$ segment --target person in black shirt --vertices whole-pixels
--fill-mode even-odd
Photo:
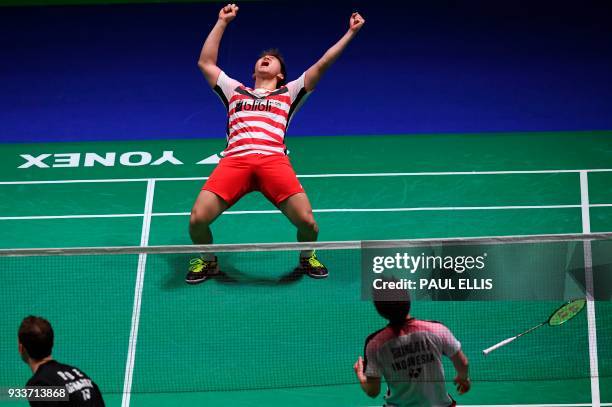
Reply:
[[[104,402],[98,386],[84,373],[76,367],[59,363],[52,358],[51,353],[54,342],[54,335],[52,327],[48,321],[40,317],[28,316],[22,322],[18,330],[19,351],[24,362],[29,365],[34,374],[31,379],[27,382],[26,386],[61,386],[66,388],[69,396],[69,401],[30,401],[31,407],[53,407],[57,406],[92,407],[105,407]]]

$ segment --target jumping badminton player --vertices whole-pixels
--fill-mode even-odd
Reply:
[[[321,59],[308,69],[297,79],[287,83],[285,63],[277,50],[264,51],[256,62],[253,75],[254,85],[250,88],[231,78],[217,66],[217,55],[222,36],[227,26],[236,16],[239,9],[235,4],[227,4],[219,13],[217,22],[209,34],[202,48],[198,65],[209,84],[220,97],[228,111],[227,134],[227,146],[222,153],[223,157],[203,187],[192,209],[189,228],[192,241],[196,244],[211,244],[213,240],[210,225],[219,215],[234,204],[244,195],[255,190],[259,191],[281,211],[297,229],[297,239],[301,242],[317,241],[318,227],[314,219],[310,202],[297,178],[287,155],[284,137],[290,120],[307,96],[315,87],[324,73],[340,55],[366,21],[357,13],[351,14],[348,32],[323,55]],[[219,272],[216,255],[204,252],[199,258],[191,260],[186,282],[196,284]],[[327,268],[318,260],[313,250],[300,252],[300,268],[312,278],[325,278],[328,274]]]
[[[390,322],[387,326],[369,336],[365,344],[365,358],[359,357],[354,366],[355,372],[365,393],[374,398],[380,393],[381,377],[385,378],[388,388],[385,398],[387,407],[429,406],[444,407],[457,405],[446,390],[444,372],[441,359],[443,355],[450,358],[457,372],[454,382],[460,395],[470,390],[471,383],[468,374],[468,360],[461,350],[461,345],[447,327],[437,322],[420,320],[411,317],[409,312],[411,303],[407,291],[393,290],[374,290],[374,304],[379,314]]]

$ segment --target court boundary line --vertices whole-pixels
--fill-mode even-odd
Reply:
[[[463,206],[441,207],[406,207],[384,208],[325,208],[313,209],[313,213],[351,213],[384,212],[400,212],[423,211],[465,211],[488,210],[513,210],[536,209],[556,209],[581,208],[580,204],[570,204],[566,205],[562,204],[560,205],[522,205],[500,206]],[[254,210],[226,211],[222,214],[231,215],[266,214],[282,214],[282,211],[272,209],[270,210]],[[154,217],[175,216],[182,216],[189,215],[191,212],[161,212],[152,214]]]
[[[101,214],[97,215],[93,214],[79,215],[46,215],[26,216],[1,216],[0,220],[42,220],[65,219],[81,219],[104,218],[123,218],[138,217],[142,217],[145,215],[138,213],[140,214]]]
[[[388,177],[411,176],[440,176],[463,175],[504,175],[527,174],[553,174],[591,172],[612,172],[612,169],[601,169],[573,169],[569,170],[565,169],[535,170],[511,170],[489,171],[468,171],[414,172],[378,173],[339,173],[317,174],[299,174],[297,178],[324,178],[347,177]],[[79,183],[146,182],[151,179],[159,182],[170,181],[199,181],[208,179],[208,177],[174,177],[162,178],[127,178],[105,179],[77,179],[55,180],[35,180],[13,181],[0,181],[0,185],[52,184]]]
[[[543,209],[573,209],[581,208],[581,204],[572,204],[562,205],[525,205],[503,206],[473,206],[433,207],[407,207],[385,208],[329,208],[313,209],[313,213],[360,213],[383,212],[408,212],[431,211],[467,211],[490,210],[520,210]],[[0,221],[7,220],[42,220],[65,219],[83,219],[106,218],[119,218],[142,217],[144,214],[87,214],[85,215],[42,215],[31,216],[27,215],[23,216],[0,216]],[[221,215],[277,214],[282,214],[279,210],[272,209],[270,210],[258,210],[226,211]],[[150,214],[154,217],[188,216],[191,212],[160,212]],[[606,206],[612,206],[612,204],[606,204]]]
[[[134,291],[134,298],[131,322],[130,336],[128,344],[128,349],[126,361],[124,381],[122,401],[122,407],[129,407],[130,401],[137,342],[143,289],[147,257],[147,253],[139,253],[136,279]],[[155,180],[150,178],[147,183],[142,225],[140,247],[147,247],[148,245],[153,206],[155,186]]]
[[[598,359],[596,320],[594,297],[594,290],[592,266],[592,253],[591,242],[584,239],[583,243],[585,274],[585,282],[587,305],[587,321],[591,385],[591,394],[593,407],[600,407],[601,403],[600,397]],[[591,233],[589,202],[588,177],[588,173],[583,170],[580,174],[580,183],[582,226],[584,235]]]

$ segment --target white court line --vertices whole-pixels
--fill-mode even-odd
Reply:
[[[121,178],[116,179],[87,179],[55,180],[43,180],[21,181],[1,181],[0,185],[22,185],[45,184],[59,184],[82,183],[111,183],[118,182],[116,183],[131,182],[146,182],[150,179],[144,178],[135,178],[131,179]]]
[[[324,178],[347,177],[390,177],[413,176],[438,176],[461,175],[500,175],[523,174],[547,174],[570,173],[593,172],[612,172],[612,169],[574,169],[570,170],[556,169],[549,170],[517,170],[495,171],[471,171],[439,172],[409,172],[387,173],[346,173],[324,174],[302,174],[297,176],[300,178]],[[147,182],[150,178],[121,178],[117,179],[88,179],[56,180],[7,181],[0,181],[0,185],[17,185],[40,184],[90,183],[96,183]],[[186,181],[205,180],[209,177],[179,177],[175,178],[151,178],[155,181]]]
[[[123,394],[122,403],[122,407],[129,407],[130,403],[132,381],[136,350],[142,297],[147,257],[147,253],[139,253],[134,298],[129,343],[125,371]],[[140,245],[142,247],[148,246],[155,187],[155,180],[151,179],[147,181],[147,186]]]
[[[537,209],[552,209],[581,208],[581,205],[526,205],[522,206],[483,206],[461,207],[410,207],[388,208],[340,208],[314,209],[313,213],[359,213],[382,212],[401,212],[424,211],[461,211],[484,210],[514,210]],[[100,215],[75,215],[21,216],[14,216],[0,217],[0,221],[5,220],[38,220],[61,219],[78,219],[101,218],[117,218],[142,217],[144,214],[104,214]],[[280,214],[280,210],[246,210],[242,211],[226,211],[222,215],[274,214]],[[151,213],[150,216],[158,217],[171,216],[185,216],[190,214],[190,212],[168,212],[164,213]]]
[[[352,174],[348,173],[324,174],[298,175],[298,177],[305,178],[332,177],[366,177],[389,176],[440,176],[463,175],[503,175],[526,174],[545,174],[568,173],[580,173],[581,171],[594,172],[612,172],[612,169],[586,169],[562,170],[529,170],[485,171],[458,171],[436,172],[409,172],[387,173],[358,173]]]
[[[590,365],[591,385],[592,403],[593,407],[597,407],[601,406],[599,385],[598,358],[595,306],[593,292],[594,286],[593,281],[591,241],[585,240],[583,243],[584,252],[585,280],[587,304],[588,337],[589,345],[589,355]],[[584,171],[580,173],[580,184],[582,211],[582,221],[583,233],[587,234],[591,232],[590,221],[589,202],[588,183],[588,173]]]
[[[351,212],[393,212],[416,211],[440,211],[483,210],[500,210],[523,209],[552,209],[575,208],[580,208],[580,205],[517,205],[515,206],[487,206],[451,207],[407,207],[385,208],[341,208],[319,209],[313,209],[313,212],[318,213]],[[228,211],[228,213],[237,214],[250,213],[250,211]]]
[[[144,214],[102,214],[98,215],[61,215],[53,216],[55,215],[39,216],[8,216],[0,217],[0,220],[37,220],[60,219],[78,219],[101,218],[119,218],[138,217],[142,217]]]
[[[459,211],[463,210],[467,211],[474,210],[501,210],[524,209],[553,209],[580,208],[580,205],[543,205],[541,206],[531,205],[525,206],[490,206],[468,207],[427,207],[383,208],[340,208],[318,209],[313,209],[313,213],[338,213],[381,212],[398,212],[421,211]],[[245,210],[243,211],[226,211],[222,215],[236,215],[259,214],[280,214],[280,210]],[[170,216],[185,216],[190,214],[190,212],[162,212],[151,214],[156,217]]]
[[[320,174],[297,174],[298,178],[324,178],[347,177],[391,177],[414,176],[441,176],[464,175],[504,175],[527,174],[547,174],[570,173],[580,173],[581,171],[594,172],[612,172],[612,169],[576,169],[570,170],[555,169],[551,170],[513,170],[491,171],[457,171],[435,172],[408,172],[386,173],[342,173]],[[157,178],[156,181],[187,181],[204,180],[209,177],[188,177],[184,178]]]

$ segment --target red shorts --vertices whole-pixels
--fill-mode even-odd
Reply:
[[[231,206],[247,193],[254,191],[259,191],[276,206],[294,194],[305,192],[298,179],[286,155],[272,155],[250,154],[243,156],[222,158],[212,173],[202,189],[212,192],[219,196]]]

